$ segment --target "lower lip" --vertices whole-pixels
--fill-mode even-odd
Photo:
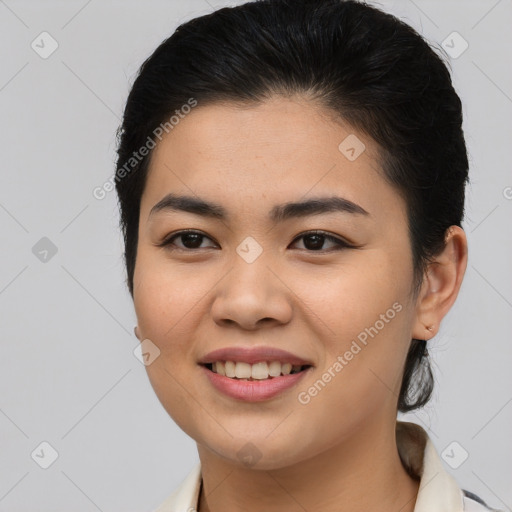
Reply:
[[[248,381],[226,377],[218,374],[201,365],[207,376],[211,384],[219,391],[233,398],[245,401],[257,402],[267,400],[276,396],[297,384],[312,367],[310,367],[298,373],[292,374],[261,380]]]

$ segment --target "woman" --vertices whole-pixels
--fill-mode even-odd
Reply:
[[[197,444],[200,463],[157,511],[353,511],[368,510],[414,512],[490,510],[478,497],[460,488],[444,468],[427,433],[420,426],[397,420],[397,412],[413,411],[428,402],[434,386],[426,347],[457,297],[467,264],[467,240],[461,227],[468,168],[460,102],[445,64],[414,30],[392,16],[352,0],[265,0],[222,9],[184,24],[143,63],[128,99],[119,138],[116,184],[120,205],[128,283],[138,320],[135,334],[140,339],[150,382],[167,413]]]

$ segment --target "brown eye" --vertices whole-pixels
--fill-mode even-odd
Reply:
[[[211,239],[202,233],[197,231],[182,231],[177,233],[176,233],[171,236],[166,238],[159,246],[162,247],[167,247],[171,249],[190,250],[205,248],[209,248],[213,246],[202,246],[203,241],[206,239],[211,240]],[[175,240],[181,240],[181,245],[175,243]]]
[[[304,239],[303,245],[306,250],[310,252],[313,251],[320,251],[339,250],[343,248],[348,248],[353,247],[343,240],[333,236],[321,231],[313,231],[311,232],[305,233],[296,238],[294,242],[301,239]],[[335,246],[331,246],[331,248],[324,248],[325,240],[330,242]]]

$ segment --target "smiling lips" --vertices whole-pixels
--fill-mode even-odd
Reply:
[[[297,383],[312,366],[311,362],[301,358],[291,353],[272,347],[233,347],[220,349],[209,353],[200,360],[199,364],[203,367],[210,382],[215,388],[230,397],[246,401],[260,401],[270,399]]]

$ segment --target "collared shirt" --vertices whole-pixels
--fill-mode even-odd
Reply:
[[[398,450],[403,464],[410,473],[416,475],[420,480],[419,490],[413,512],[486,512],[494,510],[490,508],[477,496],[460,488],[453,477],[444,469],[442,461],[424,428],[412,423],[397,421],[396,437]],[[193,512],[197,511],[202,480],[201,473],[201,465],[199,462],[187,476],[177,489],[153,512]]]

